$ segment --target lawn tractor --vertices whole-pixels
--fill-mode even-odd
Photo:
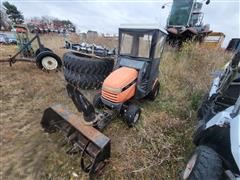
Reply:
[[[167,34],[166,30],[160,29],[140,28],[119,28],[119,40],[118,57],[112,72],[104,79],[100,93],[97,93],[92,104],[89,101],[80,91],[81,87],[78,80],[84,77],[81,73],[87,72],[88,74],[92,73],[92,69],[101,74],[105,69],[97,69],[97,67],[104,65],[104,61],[100,59],[91,60],[91,58],[82,57],[80,53],[70,52],[64,55],[64,59],[65,71],[71,69],[76,71],[64,76],[74,76],[71,81],[66,78],[68,83],[66,87],[68,93],[79,112],[83,112],[84,122],[81,118],[65,109],[62,105],[54,105],[45,110],[41,122],[43,129],[50,133],[61,131],[73,147],[66,152],[71,153],[77,153],[81,155],[81,166],[84,171],[93,174],[103,167],[105,160],[110,157],[110,139],[100,132],[117,116],[121,116],[129,127],[134,126],[140,118],[141,110],[135,103],[138,100],[146,98],[153,100],[158,96],[160,86],[158,78],[159,76],[159,65]],[[98,63],[95,68],[93,63]],[[89,161],[87,166],[85,161]]]
[[[194,135],[194,143],[197,147],[187,163],[186,167],[182,174],[181,179],[186,180],[192,180],[209,179],[213,180],[224,179],[235,180],[240,178],[240,51],[233,58],[226,66],[224,70],[219,73],[216,73],[210,92],[205,96],[197,114],[199,119],[197,129]]]
[[[209,25],[204,25],[203,22],[203,18],[204,14],[201,11],[203,4],[204,0],[199,2],[198,0],[173,0],[173,2],[170,14],[167,21],[167,25],[166,29],[169,35],[168,36],[168,40],[167,38],[168,43],[174,47],[181,47],[182,43],[188,40],[194,40],[200,42],[204,39],[204,37],[211,33]],[[210,0],[206,0],[206,4],[210,4]],[[165,5],[163,5],[162,8],[165,8]]]
[[[59,69],[62,65],[62,62],[59,56],[58,56],[49,49],[47,48],[42,44],[39,36],[38,33],[31,39],[29,37],[28,33],[28,29],[26,26],[22,25],[15,25],[14,28],[16,33],[17,41],[17,45],[19,49],[19,50],[16,54],[12,56],[10,55],[8,59],[0,60],[0,62],[9,62],[11,66],[18,61],[31,62],[36,63],[37,67],[43,70],[50,71]],[[35,39],[37,42],[39,48],[35,51],[33,50],[32,43]]]

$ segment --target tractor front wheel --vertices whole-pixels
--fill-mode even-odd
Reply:
[[[141,113],[141,109],[137,106],[133,104],[130,104],[126,110],[125,115],[124,113],[124,118],[126,122],[129,127],[133,127],[138,121],[140,117]]]

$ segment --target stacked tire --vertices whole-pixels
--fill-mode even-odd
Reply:
[[[72,85],[79,88],[84,89],[100,89],[104,80],[109,74],[112,70],[114,65],[114,60],[112,59],[107,59],[101,58],[101,59],[89,57],[85,57],[78,53],[72,52],[68,52],[63,55],[64,68],[64,76],[66,81]]]

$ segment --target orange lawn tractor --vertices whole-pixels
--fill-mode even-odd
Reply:
[[[83,113],[84,121],[77,116],[67,110],[61,105],[54,105],[45,110],[41,123],[43,128],[50,133],[58,131],[62,132],[72,146],[67,152],[71,154],[74,153],[80,153],[80,160],[82,169],[92,175],[102,168],[106,159],[110,158],[110,139],[100,132],[117,116],[121,116],[130,128],[136,124],[140,117],[141,110],[134,102],[144,98],[154,100],[158,95],[160,86],[159,81],[159,66],[167,35],[166,31],[161,29],[140,28],[119,28],[119,43],[118,54],[113,71],[110,67],[113,65],[111,60],[97,59],[93,60],[85,55],[74,52],[69,52],[64,55],[65,77],[68,83],[66,88],[69,95],[72,99],[78,110]],[[83,87],[92,87],[94,83],[93,79],[101,81],[100,74],[107,72],[111,74],[103,79],[102,87],[100,93],[97,93],[93,101],[93,106],[89,101],[80,91]],[[86,161],[90,163],[86,165]],[[86,79],[86,82],[82,80]]]

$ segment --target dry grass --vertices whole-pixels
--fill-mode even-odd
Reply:
[[[137,126],[130,129],[118,118],[103,132],[112,139],[112,152],[109,162],[103,171],[99,175],[99,179],[150,179],[176,179],[183,167],[185,159],[191,151],[192,147],[192,134],[194,129],[196,108],[204,92],[208,89],[211,79],[210,73],[223,65],[229,55],[220,50],[207,50],[192,44],[186,44],[180,53],[170,49],[166,50],[163,57],[160,68],[161,94],[154,102],[144,100],[139,103],[142,109],[142,116]],[[66,147],[61,146],[62,137],[56,134],[52,135],[45,134],[41,131],[40,120],[44,109],[50,105],[57,102],[64,104],[71,110],[76,112],[76,110],[65,92],[65,83],[61,72],[48,74],[41,71],[32,64],[22,63],[17,63],[11,68],[6,64],[0,64],[1,70],[0,88],[1,90],[1,119],[0,123],[1,131],[0,162],[1,166],[0,176],[4,179],[84,179],[88,177],[80,170],[79,159],[75,156],[72,157],[65,154]],[[51,48],[61,56],[66,51],[63,49],[59,49],[63,44],[63,38],[52,36],[43,36],[42,40],[47,47]],[[7,46],[1,47],[0,54],[1,58],[6,56],[13,51],[13,47]],[[89,96],[94,92],[83,92]],[[78,177],[74,177],[73,173],[77,173]]]

